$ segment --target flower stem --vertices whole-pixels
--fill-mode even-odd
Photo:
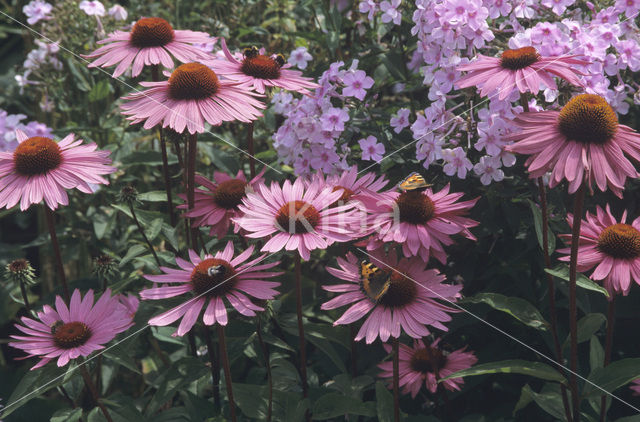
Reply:
[[[132,201],[128,202],[130,212],[135,223],[140,233],[145,241],[153,256],[158,266],[161,266],[161,263],[152,244],[146,235],[143,228],[138,219],[135,213]]]
[[[559,340],[557,328],[557,313],[555,297],[555,284],[552,274],[546,273],[547,279],[549,300],[551,327],[551,332],[554,344],[556,359],[559,364],[563,361],[562,352],[562,348]],[[549,234],[548,211],[546,196],[546,190],[541,176],[537,181],[539,189],[540,202],[542,217],[542,238],[545,267],[551,270],[551,264],[548,239]],[[566,387],[561,383],[561,395],[566,418],[568,422],[572,422],[571,411],[569,404]],[[558,370],[564,375],[564,370],[559,366]]]
[[[213,397],[215,406],[218,412],[221,412],[220,385],[220,371],[219,362],[216,355],[216,351],[210,334],[208,326],[204,326],[203,329],[205,342],[207,346],[209,360],[211,368],[212,382]]]
[[[306,355],[305,338],[302,311],[302,297],[301,274],[301,258],[299,254],[296,254],[295,267],[296,297],[297,320],[298,326],[299,345],[300,361],[299,359],[300,372],[302,381],[303,395],[306,399],[308,396],[308,387],[306,365]]]
[[[30,305],[28,300],[27,293],[25,286],[23,282],[20,282],[20,288],[25,307],[26,311],[30,314],[31,312]]]
[[[219,324],[216,324],[217,329],[218,333],[220,350],[220,355],[223,366],[224,372],[227,391],[227,396],[230,408],[231,418],[231,422],[236,422],[236,413],[232,384],[231,373],[229,361],[227,353],[226,338],[225,339],[224,327]]]
[[[573,220],[569,274],[569,309],[570,331],[571,346],[570,367],[572,372],[570,378],[570,386],[573,405],[573,422],[579,422],[580,418],[580,408],[577,381],[577,351],[578,347],[577,336],[577,317],[576,294],[577,266],[578,249],[581,224],[585,193],[585,183],[583,181],[574,196]]]
[[[158,127],[162,158],[163,168],[163,174],[167,196],[170,220],[172,227],[175,227],[176,223],[176,218],[172,202],[172,197],[170,179],[169,175],[168,160],[166,144],[163,127],[159,125]],[[159,81],[159,65],[151,65],[152,80],[155,82]]]
[[[175,227],[176,223],[176,216],[174,210],[172,199],[171,180],[169,175],[168,158],[166,143],[164,136],[164,131],[160,126],[159,131],[159,140],[161,148],[163,168],[163,175],[165,187],[167,195],[167,200],[169,211],[170,222],[172,227]]]
[[[612,350],[612,342],[615,318],[615,298],[613,295],[608,303],[607,327],[606,340],[604,362],[604,368],[610,363]],[[607,396],[603,395],[601,398],[601,404],[600,421],[603,422],[606,420],[606,416]]]
[[[255,166],[254,149],[254,139],[253,135],[254,129],[254,123],[250,121],[247,125],[247,151],[249,155],[250,175],[252,180],[256,174]]]
[[[55,258],[56,266],[63,289],[65,300],[68,306],[70,299],[70,295],[65,274],[61,256],[60,247],[55,229],[55,220],[54,211],[45,205],[44,207],[46,212],[45,212],[48,228],[50,235]]]
[[[350,328],[351,350],[351,375],[354,379],[357,375],[357,344],[355,340],[356,333],[356,329],[354,324],[350,324]]]
[[[399,341],[397,337],[392,337],[393,357],[393,386],[394,408],[394,422],[400,422],[399,394]]]
[[[114,422],[110,415],[107,409],[99,400],[99,395],[98,391],[93,383],[89,374],[84,365],[80,364],[79,367],[80,371],[85,383],[98,407],[99,407],[108,422]]]
[[[196,166],[197,144],[197,133],[189,135],[188,147],[187,180],[188,192],[187,190],[188,207],[189,211],[194,210],[195,194],[195,174]],[[193,227],[190,223],[191,239],[191,246],[194,251],[197,251],[197,233],[198,229]]]
[[[263,353],[267,373],[268,391],[268,403],[267,418],[267,422],[270,422],[272,417],[273,395],[273,383],[270,363],[269,352],[267,346],[263,340],[261,332],[262,329],[261,318],[258,318],[256,331],[259,344]]]

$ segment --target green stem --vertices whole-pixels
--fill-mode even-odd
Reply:
[[[608,303],[607,327],[606,340],[604,362],[604,368],[610,363],[612,350],[612,342],[615,318],[615,298],[613,295]],[[606,420],[607,396],[603,395],[601,398],[601,404],[600,421],[603,422]]]
[[[55,229],[55,220],[54,211],[45,205],[45,214],[54,252],[54,256],[57,270],[63,289],[65,300],[68,306],[70,300],[70,295],[64,270],[61,254],[60,247]]]
[[[255,123],[251,122],[247,124],[247,151],[249,155],[250,175],[252,180],[256,174],[255,164],[254,151],[254,138],[253,134],[254,130],[254,124]]]
[[[221,413],[220,384],[220,368],[218,359],[216,359],[216,353],[211,336],[209,330],[208,326],[203,326],[204,333],[204,337],[208,352],[210,367],[212,378],[212,386],[214,403],[217,410]]]
[[[227,351],[226,340],[224,331],[224,327],[219,324],[216,324],[218,334],[220,350],[220,355],[223,366],[225,378],[227,393],[227,397],[229,404],[232,422],[236,422],[236,412],[235,403],[233,395],[233,391],[231,373],[229,361]]]
[[[188,148],[187,178],[188,192],[187,190],[188,207],[189,211],[194,210],[195,194],[195,175],[196,167],[197,145],[197,133],[189,135]],[[193,250],[197,252],[197,235],[198,229],[193,227],[191,221],[191,246]]]
[[[400,422],[399,392],[399,341],[397,337],[392,337],[393,359],[393,386],[394,408],[394,422]]]
[[[264,358],[267,375],[268,389],[268,403],[267,418],[267,422],[270,422],[272,418],[273,394],[273,383],[270,363],[269,352],[267,346],[263,340],[261,332],[262,330],[261,318],[258,318],[256,332],[258,341],[262,351]]]
[[[79,367],[80,371],[85,383],[91,394],[93,399],[104,415],[108,422],[114,422],[110,415],[106,407],[100,402],[99,398],[99,394],[95,386],[92,381],[90,376],[84,365],[80,363]]]
[[[136,215],[134,210],[133,203],[129,200],[128,205],[133,219],[139,231],[151,252],[158,266],[161,266],[161,263],[152,244],[146,235],[143,228],[138,219]]]
[[[573,405],[573,422],[579,422],[581,416],[577,381],[577,358],[578,354],[577,327],[577,304],[576,297],[577,263],[579,239],[584,201],[585,193],[585,183],[583,181],[574,196],[573,220],[569,274],[569,309],[570,331],[571,346],[570,367],[571,371],[570,386]]]

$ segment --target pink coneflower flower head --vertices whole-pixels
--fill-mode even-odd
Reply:
[[[504,51],[500,58],[479,55],[479,60],[458,66],[456,70],[470,72],[454,83],[459,88],[465,88],[473,86],[479,86],[481,96],[486,96],[498,89],[498,100],[505,100],[515,89],[522,93],[529,92],[535,95],[539,92],[543,85],[552,89],[558,89],[552,75],[565,79],[571,84],[577,86],[584,86],[577,76],[584,74],[573,67],[577,65],[586,65],[590,63],[583,60],[575,59],[575,56],[542,57],[534,47],[525,47],[517,49]]]
[[[274,182],[269,188],[264,184],[259,184],[255,192],[248,192],[239,208],[244,215],[234,221],[243,229],[247,231],[247,237],[256,238],[272,236],[263,247],[261,251],[276,252],[282,249],[297,251],[303,259],[308,260],[310,256],[310,251],[316,249],[324,249],[333,243],[352,240],[358,231],[361,220],[360,213],[356,210],[354,201],[350,201],[343,205],[334,206],[343,194],[343,190],[334,190],[332,186],[326,186],[317,179],[310,182],[298,177],[293,184],[287,179],[282,186]]]
[[[590,278],[594,280],[603,280],[604,287],[610,292],[609,301],[613,298],[614,294],[620,293],[626,296],[629,292],[632,280],[640,285],[640,217],[636,218],[630,225],[626,223],[627,211],[623,212],[622,219],[618,222],[612,214],[608,204],[605,210],[598,206],[595,215],[587,212],[586,217],[582,222],[578,245],[578,271],[585,272],[595,268]],[[559,259],[563,261],[569,261],[570,256],[571,234],[559,235],[568,244],[568,248],[558,249],[559,254],[567,254]],[[572,227],[574,216],[568,213],[567,220]]]
[[[10,208],[20,202],[20,209],[25,210],[43,200],[50,209],[55,210],[60,205],[68,205],[68,199],[66,190],[76,188],[85,193],[94,193],[89,184],[110,184],[102,175],[114,173],[117,169],[111,165],[110,151],[98,151],[95,143],[84,144],[71,133],[59,142],[40,136],[28,137],[22,130],[16,130],[16,137],[19,143],[13,151],[0,152],[0,207]]]
[[[431,255],[441,262],[446,264],[446,254],[443,247],[453,243],[450,235],[461,234],[468,239],[477,240],[468,229],[477,226],[478,222],[464,216],[476,203],[478,198],[466,201],[456,202],[462,197],[463,193],[449,193],[449,184],[441,190],[435,193],[429,187],[423,191],[415,190],[401,192],[385,192],[386,200],[382,201],[374,212],[373,227],[376,233],[368,239],[367,250],[373,250],[377,249],[387,242],[394,242],[402,244],[403,254],[408,257],[419,256],[427,263]]]
[[[133,319],[138,309],[140,302],[138,298],[135,294],[129,294],[127,295],[123,294],[119,294],[115,296],[118,300],[125,308],[128,315]]]
[[[254,190],[259,183],[263,183],[264,169],[248,183],[241,169],[234,178],[222,172],[214,172],[214,183],[202,176],[196,174],[195,181],[203,188],[195,188],[195,194],[194,209],[185,213],[185,217],[193,218],[193,227],[210,227],[210,236],[224,237],[228,232],[232,219],[242,215],[238,208],[245,196],[247,189]],[[187,204],[181,204],[177,208],[188,209]],[[235,225],[234,232],[239,232],[239,226]],[[180,194],[181,198],[186,201],[186,195]]]
[[[608,187],[620,198],[627,177],[635,178],[639,175],[625,154],[636,160],[640,160],[640,135],[627,126],[618,123],[617,115],[603,97],[591,94],[582,94],[573,98],[559,111],[548,111],[521,113],[512,121],[523,131],[505,136],[504,141],[517,141],[505,147],[506,151],[529,155],[525,163],[532,178],[542,177],[546,172],[552,172],[549,182],[549,187],[554,187],[564,179],[568,180],[570,193],[575,192],[585,179],[591,190],[594,182],[600,190],[605,191]]]
[[[443,323],[451,320],[449,313],[458,311],[442,304],[438,300],[453,302],[460,296],[461,285],[452,285],[444,283],[445,277],[434,269],[425,269],[426,264],[419,258],[402,258],[398,260],[394,249],[386,255],[380,250],[372,252],[373,257],[370,262],[360,260],[350,252],[344,258],[337,258],[339,268],[326,267],[331,275],[350,283],[322,286],[325,290],[340,294],[321,306],[324,311],[347,305],[351,305],[333,325],[350,324],[369,314],[354,340],[366,339],[367,344],[372,343],[378,336],[385,343],[390,336],[398,338],[403,331],[416,339],[430,334],[428,325],[447,332],[447,328]],[[388,275],[383,289],[376,289],[362,268],[372,264],[378,267],[379,271]]]
[[[133,325],[132,316],[126,307],[120,302],[116,296],[112,297],[109,288],[105,291],[95,304],[93,291],[89,290],[82,299],[79,289],[73,292],[68,308],[60,296],[55,299],[55,309],[47,305],[37,314],[39,321],[28,317],[21,317],[22,324],[14,325],[26,335],[10,335],[13,339],[18,340],[8,343],[13,347],[24,350],[31,357],[38,357],[42,359],[31,370],[39,368],[56,357],[59,368],[65,365],[72,359],[89,355],[93,352],[100,349],[117,335]]]
[[[470,368],[477,362],[476,356],[471,352],[467,352],[465,347],[449,353],[439,347],[440,338],[436,340],[430,345],[425,345],[422,339],[416,339],[412,348],[403,344],[399,344],[399,371],[400,385],[404,394],[410,393],[412,398],[415,398],[423,383],[431,393],[436,393],[438,386],[438,381],[458,371]],[[390,389],[392,388],[393,372],[393,364],[390,360],[377,365],[382,371],[379,376],[388,380]],[[454,378],[442,381],[444,388],[450,391],[459,391],[464,383],[464,378]],[[389,354],[392,349],[390,345],[384,344],[385,349]]]
[[[247,88],[229,80],[221,80],[213,70],[201,63],[185,63],[174,70],[167,81],[153,82],[141,82],[141,85],[151,89],[132,93],[122,98],[130,101],[121,104],[122,113],[135,123],[144,122],[144,129],[150,129],[161,123],[163,127],[168,127],[181,134],[186,128],[191,134],[204,132],[204,121],[216,126],[228,121],[250,122],[263,115],[259,109],[264,109],[265,105],[253,97],[258,96]]]
[[[308,89],[314,89],[319,86],[311,78],[303,77],[301,72],[290,69],[291,65],[286,63],[284,56],[280,55],[266,56],[264,49],[246,48],[241,58],[236,58],[229,50],[223,37],[221,44],[226,60],[213,60],[206,63],[229,78],[251,86],[259,93],[264,93],[266,87],[274,87],[306,94],[310,93]]]
[[[201,258],[193,251],[189,251],[190,262],[176,256],[176,262],[180,269],[160,267],[164,274],[158,275],[144,275],[145,278],[162,286],[144,290],[139,294],[143,300],[153,300],[169,298],[190,292],[196,296],[182,304],[149,320],[149,325],[166,326],[181,318],[182,319],[174,336],[183,336],[193,327],[204,305],[208,303],[203,316],[204,325],[219,324],[225,326],[228,322],[228,315],[224,299],[241,314],[247,316],[256,316],[255,311],[265,310],[252,302],[248,296],[269,301],[279,293],[273,289],[281,283],[262,280],[280,275],[283,273],[264,271],[277,266],[280,262],[258,264],[265,258],[266,254],[252,260],[248,261],[254,250],[252,245],[234,258],[234,247],[232,242],[228,242],[224,250]]]
[[[313,177],[318,179],[318,183],[329,186],[332,186],[334,191],[341,190],[344,192],[337,202],[340,204],[350,201],[355,201],[361,208],[375,208],[376,204],[384,198],[379,192],[388,182],[384,175],[377,177],[375,173],[367,173],[360,177],[356,165],[341,173],[325,176],[322,171],[317,172]]]
[[[162,64],[166,68],[174,68],[173,57],[183,63],[205,60],[211,58],[208,54],[191,44],[212,42],[208,33],[185,30],[174,30],[170,23],[161,18],[149,17],[139,19],[134,25],[130,32],[118,31],[109,34],[107,38],[98,42],[98,44],[106,44],[90,54],[82,56],[89,59],[98,58],[87,66],[92,67],[108,67],[118,64],[112,76],[116,78],[123,74],[132,65],[132,77],[137,77],[145,66]]]

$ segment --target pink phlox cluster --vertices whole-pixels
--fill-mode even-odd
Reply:
[[[28,117],[23,114],[8,114],[8,112],[0,109],[0,152],[5,151],[10,151],[14,150],[18,143],[15,133],[16,129],[24,131],[28,137],[39,136],[53,138],[52,129],[43,124],[36,121],[32,121],[26,124],[21,122]]]
[[[364,100],[368,89],[373,86],[374,80],[362,70],[358,69],[358,60],[354,60],[349,68],[344,68],[344,62],[339,61],[331,64],[328,70],[323,73],[317,82],[320,86],[312,95],[297,98],[289,93],[280,92],[275,94],[272,99],[273,111],[287,117],[273,136],[275,148],[282,163],[293,167],[296,175],[308,175],[319,169],[328,175],[348,169],[347,159],[351,148],[340,138],[352,119],[351,99]]]

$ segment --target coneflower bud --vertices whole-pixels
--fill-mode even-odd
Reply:
[[[31,266],[29,261],[25,259],[20,258],[13,261],[6,266],[6,273],[5,275],[8,281],[12,281],[19,284],[34,285],[36,284],[35,277],[35,271]]]
[[[96,275],[101,278],[108,278],[114,271],[116,267],[115,260],[111,257],[105,254],[104,254],[94,258],[94,268],[93,270]]]
[[[138,193],[136,189],[132,185],[128,185],[124,187],[123,187],[120,192],[118,196],[118,200],[119,202],[123,202],[128,204],[132,204],[137,202],[137,197]]]

